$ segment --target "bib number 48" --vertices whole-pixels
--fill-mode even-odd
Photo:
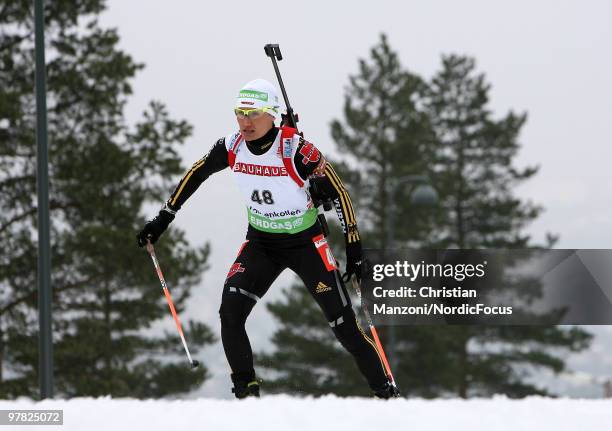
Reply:
[[[253,192],[251,196],[251,200],[258,203],[260,205],[264,203],[267,204],[273,204],[274,202],[271,192],[268,190],[263,190],[261,193],[261,198],[259,190],[253,190]]]

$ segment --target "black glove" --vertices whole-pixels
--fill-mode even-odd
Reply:
[[[361,241],[355,241],[357,242],[348,243],[346,246],[346,255],[347,259],[346,268],[346,272],[342,278],[348,281],[353,274],[355,275],[358,281],[361,281],[362,276],[365,275],[363,253]]]
[[[287,114],[281,113],[281,127],[286,126],[284,127],[289,127],[297,129],[297,124],[293,124],[292,123],[290,116]],[[297,113],[293,113],[294,118],[296,123],[299,121],[299,117]],[[304,135],[303,130],[302,132],[298,132],[298,135],[304,138]]]
[[[176,216],[162,209],[156,217],[146,223],[142,231],[137,236],[138,244],[140,248],[147,244],[147,240],[154,244]]]

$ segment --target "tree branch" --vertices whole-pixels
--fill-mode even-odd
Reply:
[[[15,307],[20,304],[29,300],[35,301],[38,295],[38,290],[32,290],[25,295],[14,300],[6,305],[0,309],[0,316],[7,312],[11,311]],[[96,280],[95,276],[80,281],[76,283],[70,284],[64,286],[59,288],[53,289],[53,295],[77,288],[83,287],[84,285],[89,284]]]
[[[5,224],[0,227],[0,234],[7,230],[11,225],[28,217],[36,213],[39,208],[35,207],[30,210],[16,216],[11,219]],[[61,209],[65,209],[77,206],[73,204],[62,204],[61,202],[52,200],[49,204],[49,210]]]

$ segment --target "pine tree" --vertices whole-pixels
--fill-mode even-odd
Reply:
[[[130,81],[142,67],[117,47],[119,41],[116,30],[101,28],[96,18],[105,7],[104,0],[79,0],[71,2],[47,2],[45,14],[46,25],[51,227],[55,384],[59,396],[94,396],[108,394],[116,396],[156,397],[189,391],[208,378],[205,366],[195,373],[188,368],[176,330],[160,335],[149,329],[161,319],[172,322],[147,252],[137,249],[135,235],[144,223],[143,204],[162,201],[183,169],[176,148],[190,136],[192,127],[184,121],[172,120],[161,102],[152,102],[139,123],[131,127],[124,121],[123,108],[131,92]],[[38,360],[36,192],[33,2],[23,1],[4,2],[0,8],[0,188],[1,192],[0,237],[5,251],[0,258],[0,397],[36,396]],[[172,228],[156,247],[178,312],[185,309],[191,290],[206,267],[209,247],[191,248],[183,232]],[[214,340],[209,328],[199,322],[188,322],[186,330],[192,352]]]
[[[475,61],[467,57],[452,55],[442,57],[442,68],[429,83],[426,100],[426,109],[435,133],[435,157],[430,161],[432,180],[439,191],[444,194],[438,207],[439,227],[436,245],[440,247],[472,248],[479,247],[519,248],[531,246],[530,237],[522,233],[524,227],[537,218],[542,211],[541,207],[514,196],[513,189],[534,176],[539,171],[537,167],[516,168],[514,161],[520,147],[518,140],[520,132],[527,119],[527,113],[517,114],[511,111],[499,120],[494,119],[488,105],[490,85],[486,83],[484,74],[476,74]]]
[[[427,161],[432,148],[433,136],[429,120],[423,108],[427,87],[422,78],[404,69],[401,65],[397,54],[389,46],[386,36],[382,35],[379,44],[371,49],[369,61],[359,59],[359,73],[349,77],[350,86],[346,90],[344,108],[345,124],[337,120],[332,121],[331,130],[333,139],[343,157],[343,163],[336,163],[338,170],[349,189],[358,209],[360,229],[369,247],[385,248],[387,244],[387,228],[389,212],[385,210],[393,205],[402,217],[396,221],[394,228],[396,234],[422,243],[429,232],[430,218],[429,214],[410,204],[410,199],[399,199],[389,194],[391,188],[390,179],[411,175],[428,173]],[[356,170],[351,166],[360,166]]]
[[[371,59],[359,61],[359,75],[351,77],[345,103],[345,120],[332,122],[332,136],[348,163],[336,164],[355,201],[359,224],[366,247],[387,246],[388,213],[394,209],[398,223],[393,228],[394,246],[413,247],[514,248],[535,246],[522,229],[542,211],[538,206],[521,200],[513,194],[513,187],[536,174],[537,168],[518,169],[513,164],[519,145],[518,138],[527,116],[510,113],[500,120],[493,119],[488,104],[489,86],[482,75],[475,75],[473,59],[456,56],[443,57],[441,71],[429,82],[403,69],[383,34],[380,42],[371,52]],[[395,350],[398,366],[394,372],[404,394],[430,397],[455,394],[463,397],[501,393],[516,397],[547,392],[528,382],[525,367],[547,368],[557,373],[564,369],[564,360],[552,351],[580,351],[588,346],[590,335],[578,328],[538,327],[398,326]],[[274,384],[289,389],[293,382],[309,382],[300,390],[318,394],[327,391],[320,376],[331,376],[326,383],[338,390],[345,362],[331,359],[340,356],[339,350],[321,349],[327,354],[315,357],[305,353],[310,341],[324,339],[323,328],[311,327],[304,318],[313,312],[302,299],[304,293],[293,293],[270,308],[283,328],[273,337],[278,352],[265,358],[273,359],[271,368],[282,375]],[[439,194],[438,209],[419,209],[410,204],[409,186],[402,197],[393,194],[388,183],[406,175],[427,175]],[[343,381],[342,394],[359,394],[363,389],[363,381],[357,377],[349,386]],[[388,330],[379,330],[384,342],[389,340]],[[291,367],[291,363],[301,363],[299,371]],[[316,372],[307,369],[309,362]]]
[[[490,87],[483,74],[477,74],[474,59],[450,54],[442,58],[442,69],[429,81],[425,105],[435,136],[429,175],[440,197],[432,241],[428,246],[443,248],[528,248],[536,246],[522,230],[541,213],[542,208],[515,196],[513,188],[537,174],[537,167],[518,168],[513,164],[520,148],[519,135],[528,115],[510,112],[498,120],[493,118],[488,104]],[[583,330],[540,326],[458,326],[437,328],[436,335],[425,337],[417,333],[421,330],[431,333],[430,329],[400,327],[400,343],[411,347],[403,352],[403,364],[415,357],[415,353],[431,360],[440,355],[440,346],[446,351],[444,373],[434,373],[427,378],[443,393],[454,393],[462,397],[503,393],[515,398],[533,394],[547,394],[546,390],[528,382],[524,367],[545,368],[557,373],[564,369],[564,361],[552,349],[578,351],[588,347],[590,335]],[[503,284],[517,296],[522,282],[514,284],[506,280]],[[539,283],[530,282],[531,295],[540,289]],[[555,236],[548,234],[550,247],[555,241]]]

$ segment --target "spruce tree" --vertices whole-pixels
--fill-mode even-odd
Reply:
[[[378,45],[371,49],[369,59],[358,59],[359,69],[357,74],[349,77],[350,84],[346,90],[344,106],[345,123],[334,119],[331,124],[331,134],[342,156],[337,169],[347,185],[358,209],[360,230],[367,246],[385,248],[388,244],[387,228],[389,213],[386,209],[394,206],[402,219],[396,219],[394,227],[395,234],[422,243],[430,232],[430,214],[410,204],[410,199],[400,199],[390,195],[391,187],[390,180],[416,174],[421,175],[428,173],[427,161],[431,156],[433,136],[429,120],[423,108],[425,100],[426,84],[421,77],[403,68],[396,53],[392,50],[384,33]]]
[[[515,160],[520,147],[519,136],[528,115],[510,112],[499,119],[494,119],[489,104],[490,87],[483,73],[477,73],[474,59],[463,56],[443,56],[441,69],[427,85],[425,109],[435,134],[433,158],[428,161],[430,177],[441,199],[435,215],[434,235],[428,247],[465,249],[486,248],[527,248],[538,247],[524,231],[525,227],[539,216],[542,208],[515,195],[514,188],[537,173],[538,167],[517,168]],[[564,369],[564,360],[555,351],[580,351],[588,346],[590,335],[581,329],[539,326],[456,326],[437,328],[437,335],[424,337],[412,328],[400,327],[400,343],[412,347],[398,350],[403,357],[402,364],[412,360],[419,351],[421,357],[432,360],[440,354],[440,347],[446,351],[443,373],[434,373],[426,378],[443,393],[454,393],[462,397],[503,393],[515,398],[533,394],[547,394],[547,390],[529,382],[525,368],[548,369],[557,373]],[[515,284],[506,280],[503,287],[519,296],[521,283]],[[531,282],[528,294],[537,294],[541,286],[536,282]],[[547,247],[554,244],[554,236],[549,234]]]
[[[437,236],[434,244],[439,247],[474,248],[525,248],[533,245],[528,235],[524,234],[523,229],[541,213],[542,207],[518,198],[514,193],[514,188],[533,177],[539,169],[534,166],[522,168],[515,167],[515,159],[520,147],[519,136],[527,118],[526,112],[517,114],[511,111],[499,119],[493,118],[489,102],[490,85],[486,81],[485,76],[476,72],[475,61],[468,57],[450,55],[442,57],[442,69],[429,82],[426,100],[426,109],[435,134],[433,159],[428,162],[434,184],[443,196],[438,207]]]
[[[152,102],[137,125],[127,125],[122,111],[131,92],[130,81],[143,66],[119,49],[117,31],[100,27],[97,18],[105,6],[104,0],[80,0],[69,2],[47,2],[45,11],[47,66],[54,349],[55,392],[61,397],[101,395],[155,397],[186,392],[201,384],[209,375],[205,367],[196,372],[190,371],[174,327],[162,334],[150,328],[162,319],[171,324],[169,311],[147,253],[137,248],[135,235],[145,222],[143,206],[152,202],[160,204],[184,169],[176,150],[191,134],[190,124],[172,119],[161,102]],[[0,7],[0,193],[0,238],[4,251],[0,258],[0,397],[37,396],[38,351],[36,193],[36,173],[33,3],[22,0],[3,3]],[[172,228],[156,247],[178,312],[184,311],[193,286],[198,283],[209,253],[208,247],[191,248],[183,232]],[[200,322],[184,322],[192,353],[214,340],[209,328]]]

